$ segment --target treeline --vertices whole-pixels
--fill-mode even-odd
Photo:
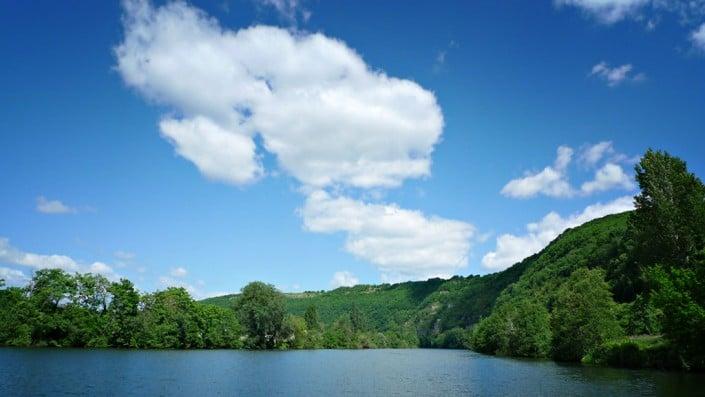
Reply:
[[[287,314],[284,295],[272,286],[261,282],[254,282],[247,285],[234,302],[233,308],[244,329],[244,347],[252,349],[288,349],[349,348],[405,348],[418,346],[418,339],[414,328],[391,323],[383,333],[371,326],[368,317],[355,306],[331,323],[325,324],[320,319],[317,306],[309,305],[302,316]]]
[[[550,357],[557,360],[636,367],[705,369],[705,235],[705,187],[697,177],[688,171],[685,162],[664,152],[649,150],[634,169],[641,191],[635,198],[636,210],[626,215],[618,215],[582,226],[580,232],[560,237],[541,254],[548,259],[540,266],[530,267],[517,282],[501,293],[491,314],[467,331],[468,345],[475,350],[491,354],[530,357]]]
[[[418,345],[415,329],[391,323],[385,332],[374,331],[365,315],[355,307],[328,326],[319,320],[316,306],[309,306],[303,317],[286,314],[283,294],[270,285],[255,281],[245,287],[231,309],[196,302],[184,288],[171,288],[141,295],[130,281],[109,282],[105,277],[95,274],[69,274],[59,269],[43,269],[35,272],[31,281],[26,287],[6,287],[0,279],[0,346],[98,347],[176,349],[247,348],[252,349],[351,348],[414,347]]]
[[[29,285],[23,288],[13,287],[0,289],[0,345],[11,346],[100,347],[143,348],[233,348],[242,347],[242,328],[232,310],[196,303],[183,288],[173,288],[141,295],[130,281],[123,279],[118,282],[109,282],[104,276],[93,274],[70,274],[58,269],[43,269],[35,272]]]

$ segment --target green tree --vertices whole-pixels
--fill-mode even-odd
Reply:
[[[83,274],[76,274],[75,277],[77,287],[74,299],[74,303],[87,309],[97,312],[106,312],[110,298],[110,282],[103,275],[88,273]]]
[[[306,325],[307,329],[312,331],[316,331],[320,330],[321,326],[320,325],[320,321],[317,308],[315,305],[309,305],[306,310],[304,314],[304,318]]]
[[[634,258],[638,265],[660,265],[686,267],[692,264],[696,254],[705,248],[705,187],[695,175],[689,172],[684,161],[665,152],[648,150],[636,167],[636,178],[641,189],[640,194],[635,197],[636,210],[631,214],[629,231],[634,241]]]
[[[545,357],[549,352],[551,340],[550,317],[546,306],[529,299],[525,298],[502,304],[488,317],[480,321],[474,328],[470,341],[471,346],[476,350],[485,353],[524,357]]]
[[[110,285],[109,291],[113,297],[108,308],[108,341],[111,346],[120,347],[137,347],[137,335],[139,331],[138,314],[138,306],[140,303],[140,296],[130,281],[122,278],[119,282],[115,282]]]
[[[649,288],[640,301],[634,301],[632,317],[650,320],[649,314],[658,314],[665,336],[684,367],[705,368],[705,349],[702,342],[705,338],[705,185],[693,174],[689,172],[684,161],[665,152],[649,150],[636,167],[636,175],[641,191],[636,198],[636,209],[630,219],[629,232],[633,242],[632,259],[639,271],[644,269]]]
[[[305,319],[292,315],[287,315],[285,319],[285,334],[289,335],[286,341],[286,346],[282,342],[282,347],[294,349],[301,349],[306,347],[311,344],[307,341],[308,337],[308,332]]]
[[[325,330],[323,336],[323,344],[325,348],[353,348],[357,347],[356,335],[352,326],[349,315],[342,315],[328,327]]]
[[[204,347],[201,320],[196,304],[184,288],[170,287],[163,291],[158,291],[143,298],[144,308],[141,313],[142,323],[142,335],[139,342],[147,347],[184,349]]]
[[[76,290],[75,279],[61,269],[41,269],[36,271],[28,287],[28,292],[30,296],[30,302],[38,311],[36,320],[34,324],[32,340],[40,344],[44,344],[52,346],[62,346],[68,343],[67,338],[70,331],[71,323],[64,314],[64,309],[74,295]]]
[[[350,322],[353,332],[360,332],[368,330],[368,322],[366,317],[362,311],[358,307],[354,302],[349,312]]]
[[[598,269],[589,270],[585,268],[580,268],[572,273],[568,280],[561,286],[557,292],[551,315],[552,341],[552,356],[556,359],[563,361],[579,361],[587,354],[607,340],[620,336],[622,332],[616,316],[617,308],[602,271]]]
[[[38,316],[37,310],[31,303],[24,289],[16,287],[9,287],[11,288],[0,289],[0,345],[11,346],[28,346],[32,344],[32,336],[35,320]]]
[[[204,304],[197,304],[200,319],[201,319],[204,347],[209,348],[240,348],[242,345],[240,338],[242,331],[240,323],[232,310]]]
[[[647,274],[653,286],[652,299],[656,307],[660,308],[663,312],[662,325],[665,336],[671,343],[678,357],[682,368],[705,369],[705,305],[705,264],[700,264],[694,269],[668,268],[657,266],[650,268]]]
[[[281,339],[286,338],[283,327],[285,315],[284,298],[283,294],[270,285],[262,282],[252,282],[243,288],[241,294],[235,303],[235,310],[243,326],[247,331],[249,339],[249,347],[259,349],[273,349]]]

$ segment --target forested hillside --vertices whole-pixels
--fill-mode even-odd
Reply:
[[[540,291],[555,288],[578,267],[606,266],[620,255],[619,245],[626,229],[629,215],[625,213],[594,220],[574,229],[569,229],[542,251],[501,272],[483,276],[456,276],[448,280],[436,279],[407,283],[341,287],[331,291],[292,293],[285,294],[285,308],[290,315],[303,316],[308,306],[316,306],[322,323],[331,324],[336,320],[347,315],[354,307],[362,313],[372,329],[382,331],[398,325],[408,325],[416,328],[422,346],[451,347],[460,347],[455,340],[445,342],[445,333],[450,330],[466,329],[479,321],[481,317],[489,315],[499,296],[506,300],[523,290]],[[201,302],[231,309],[238,295],[227,295],[206,299]]]

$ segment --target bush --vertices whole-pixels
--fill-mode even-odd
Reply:
[[[562,361],[579,361],[587,354],[607,341],[621,335],[622,331],[617,319],[617,307],[601,270],[597,269],[591,270],[581,268],[572,273],[569,279],[558,290],[551,317],[552,339],[552,357]]]
[[[648,368],[671,369],[679,368],[680,364],[677,355],[668,342],[659,336],[644,336],[640,337],[633,337],[621,338],[609,341],[599,346],[583,358],[582,362],[586,364],[599,365],[605,365],[630,368]]]

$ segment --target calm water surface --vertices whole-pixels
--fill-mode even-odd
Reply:
[[[278,395],[310,396],[317,395],[407,395],[411,396],[494,395],[548,396],[561,395],[592,396],[705,395],[705,380],[702,375],[600,368],[561,365],[547,361],[531,361],[497,358],[459,350],[330,350],[278,352],[218,351],[144,351],[0,348],[0,396],[53,395],[141,396]]]

